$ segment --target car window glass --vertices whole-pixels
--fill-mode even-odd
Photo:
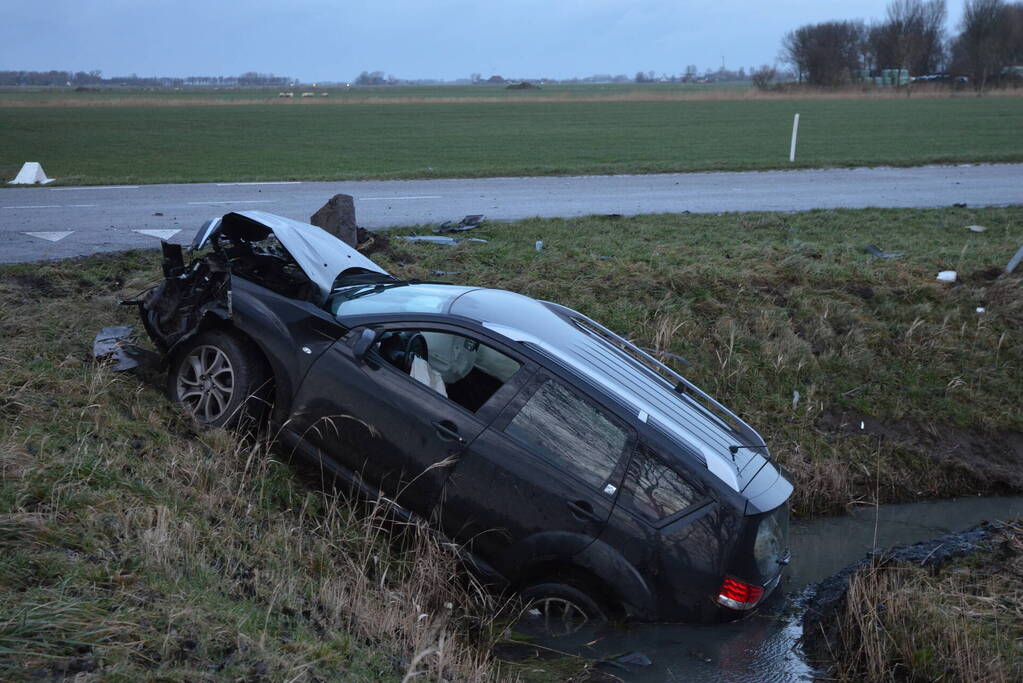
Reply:
[[[642,444],[637,449],[631,461],[621,495],[622,502],[652,521],[660,520],[685,509],[701,498],[700,493],[673,469],[660,460],[648,446]]]
[[[473,288],[451,285],[414,284],[405,286],[381,287],[378,292],[370,285],[358,285],[338,291],[331,299],[330,307],[334,316],[348,316],[400,312],[423,313],[443,313],[454,298]],[[355,298],[345,298],[352,295],[349,291],[360,294]]]
[[[612,421],[600,410],[558,382],[548,379],[543,383],[509,423],[504,431],[527,445],[540,454],[597,487],[601,487],[611,474],[628,440],[628,433]]]
[[[384,359],[402,371],[467,409],[475,412],[522,367],[520,363],[504,354],[472,338],[452,333],[411,329],[386,331],[374,346]]]

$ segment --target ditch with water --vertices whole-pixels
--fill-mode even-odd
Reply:
[[[647,682],[715,681],[726,682],[779,682],[812,680],[817,672],[803,657],[799,641],[802,631],[802,604],[808,586],[865,557],[873,548],[912,544],[946,534],[961,532],[983,521],[995,521],[1023,517],[1023,497],[980,497],[860,508],[848,515],[791,522],[790,533],[792,560],[779,587],[758,612],[741,621],[717,625],[648,624],[617,628],[612,626],[588,627],[570,635],[556,637],[535,635],[538,645],[600,661],[628,653],[641,653],[650,664],[622,666],[605,662],[600,668],[626,681]]]

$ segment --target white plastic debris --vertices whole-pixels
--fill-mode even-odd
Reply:
[[[800,399],[800,393],[798,390],[794,390],[792,396],[792,409],[794,410],[796,409]]]
[[[1023,259],[1023,246],[1021,246],[1010,260],[1007,265],[1005,269],[1005,274],[1011,274],[1020,263]]]
[[[976,309],[976,313],[981,314],[985,313],[986,311],[985,307],[977,307]]]
[[[543,241],[539,240],[538,239],[535,243],[535,250],[539,252],[543,250],[544,246],[544,245]]]
[[[54,178],[48,178],[42,168],[40,162],[25,162],[14,180],[10,181],[9,184],[47,184],[53,182]]]
[[[942,271],[937,274],[936,279],[942,282],[954,283],[957,278],[957,272],[953,270],[948,271]]]
[[[986,227],[978,225],[970,225],[965,227],[972,232],[979,233],[985,232],[987,229]]]

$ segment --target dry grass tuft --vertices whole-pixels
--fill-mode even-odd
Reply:
[[[868,568],[852,576],[840,627],[842,647],[835,658],[840,681],[950,680],[976,682],[1009,682],[1023,679],[1023,527],[1016,525],[1008,527],[996,540],[995,550],[952,563],[934,573],[916,566],[900,565]]]

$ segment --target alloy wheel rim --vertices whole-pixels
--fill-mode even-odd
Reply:
[[[543,628],[550,636],[569,635],[576,632],[582,628],[589,622],[589,618],[584,610],[574,602],[564,598],[552,596],[533,600],[527,608],[527,615],[536,622],[542,621]]]
[[[177,380],[177,391],[179,399],[198,420],[208,423],[216,420],[223,416],[227,410],[234,393],[234,371],[230,361],[225,353],[218,347],[206,345],[194,348],[186,357],[179,370]]]

